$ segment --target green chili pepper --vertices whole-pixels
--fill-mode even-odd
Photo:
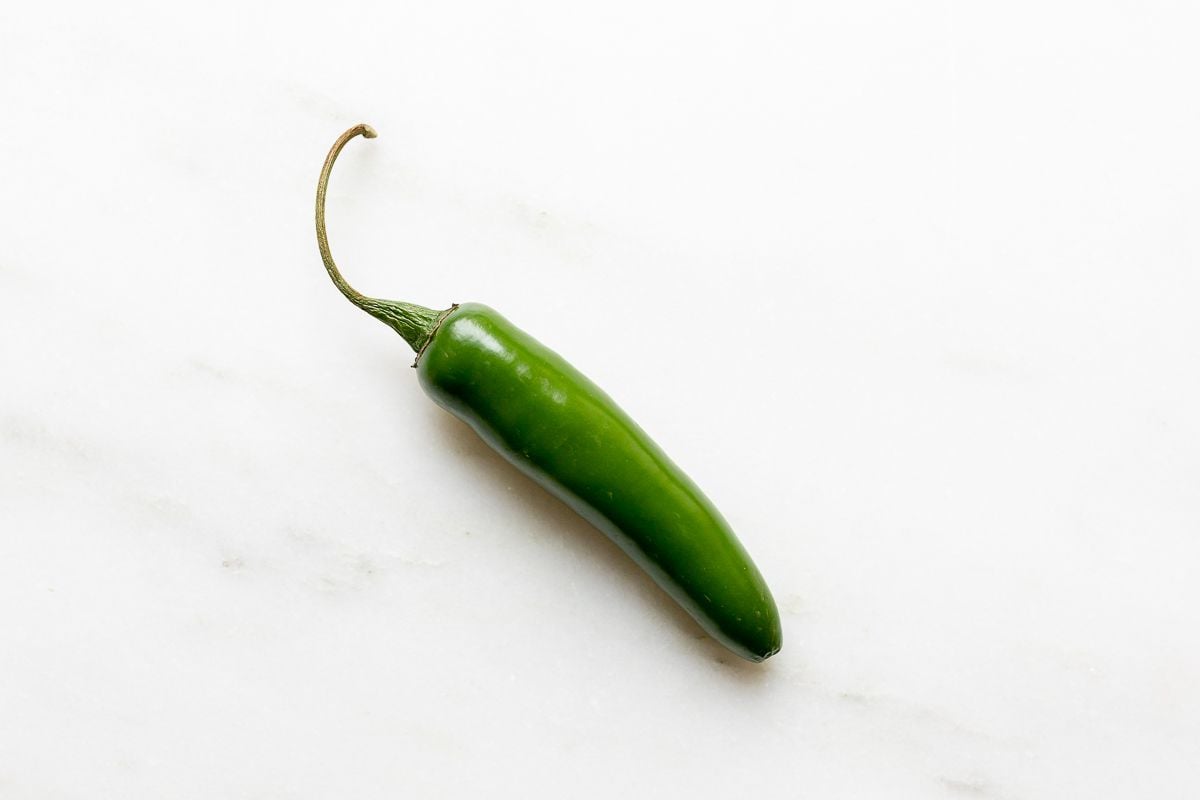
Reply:
[[[559,498],[617,543],[713,637],[743,658],[760,662],[780,650],[782,634],[777,608],[765,582],[724,519],[698,488],[607,395],[567,362],[485,305],[465,304],[438,311],[406,303],[369,298],[354,290],[342,277],[330,254],[324,216],[327,183],[335,160],[347,142],[358,135],[374,139],[374,129],[362,124],[345,132],[332,147],[322,169],[317,191],[316,220],[318,243],[326,269],[336,286],[352,303],[394,328],[418,354],[415,363],[422,388],[440,405],[464,421],[514,466]]]

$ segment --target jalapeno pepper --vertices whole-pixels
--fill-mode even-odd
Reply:
[[[375,138],[371,127],[362,124],[345,132],[333,145],[322,169],[317,193],[316,222],[319,249],[330,278],[350,301],[396,330],[418,354],[415,363],[422,388],[440,405],[464,421],[509,462],[567,504],[621,547],[714,638],[745,659],[760,662],[781,649],[781,628],[777,608],[763,578],[719,512],[688,477],[663,452],[605,393],[566,361],[485,305],[465,303],[440,312],[413,304],[369,298],[354,290],[342,277],[330,253],[324,221],[326,189],[333,164],[346,142],[358,135]]]

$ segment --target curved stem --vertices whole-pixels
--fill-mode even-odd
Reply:
[[[319,250],[325,267],[333,283],[351,303],[392,327],[419,353],[428,341],[440,320],[448,312],[441,312],[413,304],[367,297],[352,287],[343,277],[332,256],[328,241],[325,217],[327,187],[334,163],[342,150],[349,141],[359,135],[369,139],[377,136],[376,131],[367,124],[359,124],[346,131],[335,141],[326,158],[321,171],[316,194],[316,230]]]
[[[362,307],[362,303],[366,298],[345,281],[332,256],[328,241],[325,216],[326,199],[328,182],[335,162],[341,151],[350,140],[359,135],[369,139],[378,136],[373,128],[365,124],[360,124],[346,131],[336,140],[328,154],[323,165],[318,183],[316,199],[316,228],[318,245],[324,265],[334,283],[344,296],[357,306]]]

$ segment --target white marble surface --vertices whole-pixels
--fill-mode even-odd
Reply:
[[[1193,798],[1200,794],[1200,227],[1197,8],[1183,3],[829,4],[544,4],[163,4],[7,4],[0,13],[0,135],[6,157],[0,215],[0,798],[381,798],[414,797]],[[622,402],[723,508],[771,582],[784,614],[785,650],[762,667],[739,662],[708,640],[605,540],[513,471],[420,393],[403,341],[341,300],[320,268],[311,223],[314,180],[331,139],[360,120],[382,134],[347,149],[331,189],[331,236],[342,267],[365,292],[429,303],[484,300],[571,359]]]

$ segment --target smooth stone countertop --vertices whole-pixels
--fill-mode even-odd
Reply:
[[[0,138],[6,150],[0,267],[0,797],[10,800],[85,798],[759,797],[1002,800],[1200,796],[1200,229],[1197,10],[1176,4],[1054,3],[967,9],[941,3],[747,4],[716,11],[685,4],[249,4],[17,6],[0,14]],[[314,181],[332,139],[361,120],[381,133],[344,151],[330,188],[330,240],[347,277],[366,293],[429,304],[484,301],[564,355],[620,402],[721,507],[770,582],[784,617],[785,649],[762,666],[742,662],[711,641],[609,542],[514,470],[420,392],[404,342],[340,298],[321,269],[312,228]]]

